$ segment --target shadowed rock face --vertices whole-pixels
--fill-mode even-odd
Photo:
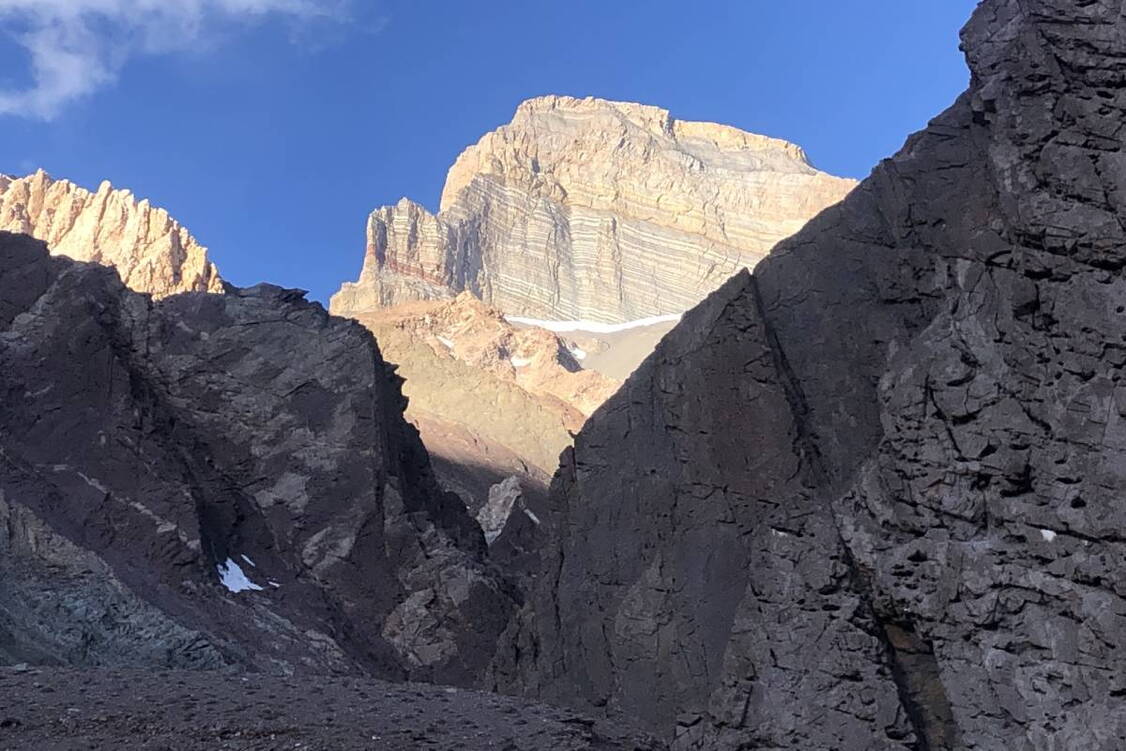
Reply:
[[[1122,126],[1126,110],[1126,24],[1120,4],[1055,0],[986,0],[962,33],[972,78],[969,91],[874,172],[841,205],[828,210],[749,273],[741,273],[689,314],[615,396],[589,420],[554,481],[545,522],[554,533],[537,590],[494,668],[500,686],[640,717],[684,748],[857,749],[1109,749],[1126,747],[1126,392],[1121,381],[1126,360],[1126,170]]]
[[[446,298],[465,290],[510,314],[540,319],[621,322],[679,313],[698,302],[737,269],[757,263],[775,243],[797,231],[811,216],[845,196],[856,183],[814,170],[799,146],[722,125],[678,120],[661,108],[599,99],[544,96],[521,103],[512,122],[488,134],[462,154],[449,171],[437,216],[408,199],[373,212],[367,225],[367,248],[359,280],[345,284],[332,300],[333,313],[353,317],[411,300]]]
[[[89,666],[190,667],[236,666],[275,671],[362,672],[379,676],[473,683],[514,606],[505,586],[483,563],[484,537],[457,498],[438,489],[416,431],[404,421],[400,382],[362,326],[330,316],[296,292],[265,285],[221,295],[183,294],[157,301],[124,288],[113,270],[49,256],[43,243],[0,232],[0,547],[0,660]]]

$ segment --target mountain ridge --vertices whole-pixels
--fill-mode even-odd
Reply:
[[[612,323],[683,312],[739,268],[759,261],[774,243],[798,229],[805,221],[846,194],[856,182],[833,177],[812,169],[800,147],[778,139],[746,133],[730,126],[676,120],[663,108],[589,98],[547,96],[521,103],[512,121],[487,134],[461,153],[449,170],[437,215],[410,199],[374,210],[369,218],[364,266],[357,282],[344,284],[329,304],[334,313],[353,316],[405,301],[449,297],[466,290],[510,315],[551,320],[584,320]]]
[[[139,291],[161,296],[190,291],[223,292],[223,281],[204,247],[164,209],[152,206],[147,199],[138,200],[130,190],[115,190],[108,180],[103,180],[96,191],[89,191],[68,180],[55,180],[41,169],[23,178],[0,175],[0,230],[28,234],[46,242],[53,252],[82,261],[91,261],[113,266],[128,286]]]

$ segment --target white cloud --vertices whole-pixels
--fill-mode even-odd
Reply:
[[[135,55],[164,53],[193,48],[212,25],[226,23],[256,23],[274,15],[304,22],[316,19],[344,19],[347,0],[0,0],[0,28],[27,52],[32,83],[27,89],[0,90],[0,113],[51,120],[67,102],[87,95],[112,82],[126,61]]]

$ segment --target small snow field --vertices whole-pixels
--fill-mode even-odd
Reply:
[[[222,583],[231,593],[238,593],[244,591],[260,591],[264,589],[250,580],[240,566],[233,559],[228,558],[224,564],[218,564],[216,567]]]
[[[619,323],[606,323],[582,320],[562,321],[543,320],[513,316],[505,316],[506,320],[511,323],[542,328],[555,333],[582,332],[601,334],[607,334],[669,322],[675,322],[680,320],[682,314],[669,314]]]

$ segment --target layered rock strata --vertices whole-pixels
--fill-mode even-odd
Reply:
[[[1110,749],[1126,747],[1126,390],[1126,230],[1126,21],[1119,4],[1054,0],[985,0],[961,35],[972,76],[969,91],[847,197],[777,249],[752,273],[741,272],[691,312],[582,431],[554,482],[544,523],[551,531],[538,586],[495,670],[500,686],[642,719],[686,749]]]
[[[401,385],[368,331],[301,299],[303,293],[265,285],[219,294],[182,294],[159,300],[128,290],[112,269],[49,256],[45,245],[26,236],[0,233],[0,598],[0,661],[115,667],[239,667],[276,672],[340,672],[467,684],[476,681],[513,606],[508,587],[485,563],[483,535],[458,498],[439,489],[416,431],[403,419]]]
[[[368,220],[365,262],[358,282],[345,284],[332,300],[333,313],[354,316],[410,300],[444,298],[465,290],[511,314],[543,319],[620,322],[683,312],[741,267],[753,266],[780,240],[797,231],[809,219],[847,194],[855,183],[816,171],[798,146],[722,125],[677,120],[656,106],[547,95],[521,103],[511,123],[488,134],[461,155],[449,172],[437,216],[408,199],[374,212]]]
[[[54,254],[114,266],[127,286],[135,290],[161,296],[182,292],[222,292],[222,282],[204,247],[163,209],[152,207],[147,200],[137,200],[130,191],[113,189],[108,181],[103,181],[96,192],[91,192],[65,180],[54,180],[41,170],[27,177],[17,178],[0,175],[0,230],[28,234],[46,242]]]

